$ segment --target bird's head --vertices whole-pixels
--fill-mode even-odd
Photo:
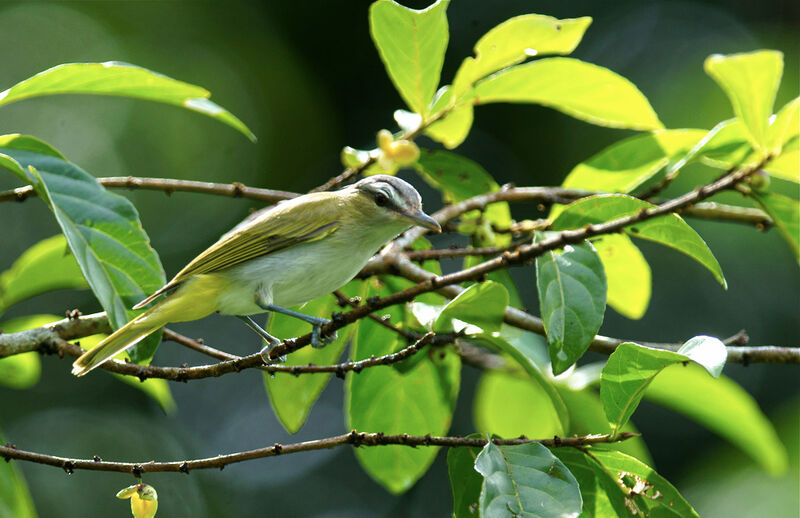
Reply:
[[[441,226],[431,217],[423,212],[421,196],[412,185],[397,177],[386,175],[374,175],[363,179],[347,188],[353,190],[359,199],[359,205],[364,213],[377,219],[420,226],[441,233]]]

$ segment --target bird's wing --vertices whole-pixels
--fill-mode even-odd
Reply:
[[[144,307],[164,292],[173,288],[194,275],[218,272],[252,259],[290,247],[324,238],[337,230],[340,221],[334,219],[336,199],[328,193],[318,193],[321,195],[305,201],[301,209],[292,204],[280,204],[249,222],[241,224],[195,258],[164,286],[135,306],[134,309]]]

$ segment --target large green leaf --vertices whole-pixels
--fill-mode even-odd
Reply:
[[[27,151],[16,146],[18,139],[23,146],[30,141],[30,137],[9,138],[4,139],[0,152],[22,167],[31,171],[30,181],[42,199],[50,206],[85,277],[115,328],[119,328],[140,313],[127,309],[164,284],[164,273],[157,254],[151,247],[147,236],[142,228],[135,207],[125,198],[107,191],[90,175],[75,165],[59,157]],[[151,358],[160,341],[160,332],[147,337],[127,352],[134,362],[145,362]]]
[[[736,114],[745,123],[751,142],[755,149],[765,151],[768,145],[767,130],[775,98],[783,72],[783,56],[782,52],[761,50],[753,52],[727,55],[712,55],[707,58],[704,65],[706,71],[720,86],[729,98]]]
[[[531,57],[556,54],[570,54],[581,40],[592,19],[588,17],[561,20],[548,16],[533,14],[529,14],[511,18],[493,28],[478,40],[474,48],[475,57],[467,57],[457,71],[452,85],[457,98],[472,85],[475,81],[501,69],[517,64]]]
[[[453,299],[442,309],[433,325],[434,331],[459,331],[463,329],[471,334],[485,332],[490,333],[499,331],[502,324],[505,312],[509,299],[508,293],[502,285],[491,281],[473,284]],[[466,324],[480,328],[473,333]]]
[[[88,285],[68,247],[67,243],[63,235],[57,235],[50,238],[45,239],[34,245],[24,252],[9,269],[0,274],[0,313],[11,306],[35,295],[58,289],[70,288],[77,289],[86,289]]]
[[[307,374],[296,376],[289,373],[280,372],[272,374],[264,373],[264,383],[276,415],[289,433],[296,433],[304,424],[311,409],[330,379],[331,373]],[[318,365],[332,364],[339,360],[357,325],[350,325],[339,331],[338,338],[321,349],[305,347],[287,356],[286,365],[307,365],[311,363]],[[282,339],[303,335],[310,331],[310,325],[296,318],[277,313],[271,313],[268,332]],[[326,318],[330,318],[332,313],[341,310],[334,295],[330,294],[293,309],[309,315]],[[353,281],[341,290],[348,296],[364,296],[364,284],[360,281]]]
[[[444,117],[427,127],[424,131],[425,135],[442,144],[449,149],[453,149],[462,143],[468,135],[474,118],[474,112],[472,103],[465,103],[455,106],[450,106],[453,102],[453,91],[449,85],[441,88],[435,95],[431,112],[436,114],[445,109],[449,110]]]
[[[570,58],[547,58],[527,64],[511,67],[477,83],[472,92],[464,96],[476,104],[496,102],[535,103],[551,107],[579,119],[602,126],[643,130],[661,129],[663,126],[644,95],[628,80],[606,68]]]
[[[650,267],[640,250],[632,242],[629,237],[623,234],[608,234],[591,241],[602,263],[607,282],[607,303],[619,313],[631,319],[640,319],[646,311],[650,300],[652,285]]]
[[[736,445],[772,474],[778,474],[784,471],[788,464],[787,454],[772,424],[759,408],[757,402],[740,386],[732,380],[724,376],[717,379],[710,378],[701,366],[692,364],[687,366],[677,365],[666,367],[647,387],[644,398],[673,409],[691,418]]]
[[[606,277],[599,257],[591,244],[585,243],[578,245],[569,245],[562,251],[549,251],[536,258],[536,279],[542,317],[549,345],[549,353],[554,374],[560,374],[577,361],[585,352],[602,324],[606,305]]]
[[[782,148],[781,153],[770,160],[762,169],[772,176],[796,183],[800,183],[800,143],[797,138]]]
[[[256,136],[236,117],[209,99],[211,94],[203,88],[176,80],[141,67],[121,62],[106,62],[104,63],[76,63],[57,65],[15,85],[0,94],[0,106],[25,99],[41,96],[59,94],[87,94],[129,97],[150,100],[182,107],[214,118],[238,130],[254,141]]]
[[[578,482],[583,502],[583,516],[590,518],[633,517],[627,505],[625,493],[609,471],[587,454],[577,449],[571,448],[556,448],[551,451],[570,471]]]
[[[6,462],[0,462],[0,518],[36,518],[37,514],[35,509],[25,481],[17,463],[4,461]],[[6,440],[0,430],[0,444],[5,444]]]
[[[581,513],[582,501],[577,481],[564,464],[545,447],[537,442],[513,446],[496,446],[490,440],[478,456],[474,467],[484,478],[479,504],[481,518],[495,518],[511,516],[525,516],[547,518],[561,518],[576,517]]]
[[[640,186],[665,167],[673,164],[691,150],[706,134],[706,130],[690,129],[671,129],[636,135],[613,144],[575,167],[568,175],[562,184],[566,188],[575,188],[593,191],[628,193]]]
[[[750,193],[770,217],[790,247],[797,260],[800,260],[800,221],[800,201],[777,193],[754,193]]]
[[[476,429],[481,432],[485,432],[502,437],[511,438],[523,435],[536,438],[557,436],[564,436],[567,430],[563,427],[551,397],[541,386],[525,374],[500,371],[487,371],[481,377],[476,390],[473,402],[473,417]]]
[[[345,387],[346,427],[364,432],[405,433],[416,435],[445,435],[450,426],[460,383],[460,358],[449,349],[438,349],[434,355],[423,351],[414,356],[424,355],[412,368],[403,373],[391,366],[380,366],[349,374]],[[413,449],[403,446],[386,446],[378,448],[359,448],[355,450],[358,460],[370,476],[394,493],[405,492],[423,475],[435,458],[438,448],[430,447]],[[398,335],[373,321],[364,319],[360,322],[353,341],[353,359],[358,360],[387,354],[407,345]],[[392,324],[401,324],[405,318],[403,308],[393,306],[390,310]],[[372,287],[369,295],[386,295],[389,289]]]
[[[373,40],[389,75],[398,91],[411,110],[426,117],[429,112],[431,99],[437,88],[449,36],[446,12],[449,0],[439,0],[424,10],[409,9],[391,0],[378,0],[372,4],[369,11],[370,29]]]
[[[476,518],[478,514],[478,507],[483,478],[474,470],[474,464],[481,449],[477,447],[456,447],[448,449],[447,456],[448,473],[453,497],[453,518]],[[471,434],[471,438],[482,437],[477,434]]]
[[[688,341],[677,352],[651,348],[628,342],[619,345],[610,356],[602,371],[600,392],[606,415],[613,428],[612,433],[616,434],[632,415],[642,398],[645,391],[656,375],[669,365],[694,361],[704,367],[712,376],[719,377],[727,355],[725,347],[718,339],[701,335]]]
[[[699,518],[697,514],[691,506],[670,483],[656,472],[649,466],[636,459],[618,451],[592,449],[593,457],[602,464],[606,470],[610,471],[613,478],[626,486],[629,496],[638,509],[642,511],[641,515],[650,517]]]
[[[625,228],[624,232],[636,237],[660,243],[673,248],[691,257],[707,268],[725,288],[727,285],[718,262],[700,236],[676,214],[669,214],[636,223]],[[578,228],[588,224],[596,224],[632,215],[644,209],[653,208],[653,204],[622,194],[611,194],[592,196],[578,200],[565,207],[552,224],[552,230],[561,230]]]

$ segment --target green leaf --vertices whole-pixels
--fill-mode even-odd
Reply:
[[[549,353],[554,374],[560,374],[577,361],[585,352],[602,324],[606,303],[606,279],[601,261],[591,244],[585,243],[578,245],[567,245],[562,252],[549,251],[536,258],[536,279],[542,317],[549,345]]]
[[[67,243],[63,235],[58,235],[45,239],[34,245],[24,252],[9,269],[0,274],[0,313],[11,306],[21,301],[36,295],[58,289],[87,289],[88,285],[68,247]]]
[[[778,474],[784,471],[788,465],[787,453],[772,424],[759,408],[757,402],[738,384],[725,376],[715,379],[709,378],[700,366],[692,365],[685,366],[676,365],[665,368],[650,384],[645,393],[645,398],[679,412],[696,421],[740,448],[771,474]]]
[[[476,84],[470,96],[475,104],[484,104],[494,102],[531,103],[542,104],[589,123],[603,126],[641,130],[661,129],[663,126],[644,95],[627,79],[605,68],[571,58],[547,58],[527,64],[515,66],[497,73]]]
[[[439,90],[434,98],[433,105],[431,109],[431,114],[437,114],[446,109],[450,110],[443,118],[433,123],[424,130],[425,135],[442,144],[448,149],[452,149],[458,146],[466,139],[472,126],[474,115],[473,105],[469,103],[453,106],[452,91],[451,86],[444,86]]]
[[[483,478],[474,470],[474,463],[481,449],[477,447],[453,447],[448,449],[447,460],[448,471],[453,498],[453,518],[478,518],[478,506]],[[470,434],[470,438],[481,438],[479,434]]]
[[[642,516],[685,518],[698,518],[697,514],[691,506],[669,482],[647,465],[636,459],[618,451],[592,449],[595,458],[611,473],[613,478],[625,484],[628,490],[639,489],[639,495],[630,494],[631,499],[642,512]]]
[[[735,113],[745,123],[753,148],[765,152],[768,146],[767,129],[775,98],[783,72],[783,53],[776,51],[761,50],[747,53],[733,54],[725,56],[717,54],[709,56],[704,63],[705,70],[720,86],[729,98]]]
[[[607,418],[614,428],[612,433],[617,434],[621,427],[629,420],[642,398],[646,389],[656,375],[669,365],[694,361],[701,365],[713,376],[718,376],[721,371],[720,363],[724,363],[727,353],[723,344],[717,339],[710,337],[695,337],[687,342],[678,352],[651,348],[628,342],[619,345],[610,356],[601,373],[601,397]]]
[[[551,451],[570,471],[575,477],[579,485],[583,503],[583,513],[588,518],[627,517],[632,515],[626,504],[626,496],[617,482],[607,470],[593,458],[577,449],[571,448],[556,448]]]
[[[16,462],[9,462],[0,462],[0,518],[36,518],[37,514],[23,475]],[[0,444],[5,444],[6,440],[0,430]]]
[[[405,433],[413,435],[445,435],[450,426],[460,383],[460,358],[445,347],[432,354],[427,349],[417,354],[425,356],[412,368],[403,374],[390,366],[380,366],[348,374],[345,387],[346,427],[364,432]],[[430,447],[412,449],[399,445],[376,448],[355,448],[357,459],[370,476],[393,493],[401,493],[409,489],[426,471],[435,458],[438,448]],[[398,334],[366,318],[360,322],[353,341],[353,361],[387,354],[407,345]],[[391,323],[399,324],[405,320],[403,307],[391,307]],[[378,287],[373,284],[368,295],[385,295],[390,291],[385,287]]]
[[[108,314],[114,328],[119,328],[141,312],[127,309],[163,285],[165,281],[164,273],[157,254],[151,247],[147,236],[142,228],[135,207],[125,198],[107,191],[90,175],[72,163],[53,156],[40,154],[15,148],[16,140],[8,140],[0,151],[31,171],[35,178],[34,187],[42,200],[50,206],[85,277],[102,306]],[[141,341],[128,351],[130,358],[137,363],[150,360],[160,341],[160,331]]]
[[[264,383],[275,414],[289,433],[296,433],[304,424],[311,409],[331,377],[331,373],[306,374],[295,376],[289,373],[279,372],[272,375],[264,372]],[[311,363],[318,365],[336,364],[358,325],[350,325],[339,331],[337,339],[322,349],[305,347],[287,356],[286,365],[307,365]],[[277,313],[271,313],[268,330],[272,334],[282,339],[300,336],[310,331],[310,325],[296,318]],[[330,294],[293,309],[309,315],[328,318],[336,311],[341,311],[335,296]],[[360,281],[352,281],[341,290],[349,297],[365,295],[365,284]]]
[[[751,195],[759,204],[770,217],[790,247],[796,258],[800,261],[800,244],[798,241],[800,238],[800,202],[792,198],[776,193],[759,193],[751,192]]]
[[[676,214],[668,214],[636,223],[625,228],[624,232],[633,236],[663,244],[679,251],[694,259],[707,268],[726,289],[727,285],[718,262],[700,236]],[[611,194],[587,197],[576,201],[565,207],[552,224],[552,229],[557,231],[578,228],[588,224],[596,224],[632,215],[644,209],[653,208],[653,204],[622,194]]]
[[[25,389],[34,386],[40,378],[41,370],[40,353],[33,351],[0,359],[0,384],[16,389]],[[12,333],[40,327],[63,318],[54,315],[43,314],[20,317],[0,323],[0,329],[4,333]]]
[[[586,30],[593,20],[589,17],[560,20],[552,17],[535,14],[529,14],[511,18],[498,25],[481,37],[474,47],[475,57],[467,57],[457,71],[452,85],[457,98],[477,80],[504,68],[517,64],[531,57],[552,54],[570,54],[580,42]]]
[[[474,284],[462,292],[448,303],[442,310],[433,325],[433,330],[440,331],[464,330],[469,334],[475,334],[483,332],[492,333],[500,330],[509,298],[506,289],[500,284],[490,281]],[[472,332],[470,325],[481,329]]]
[[[767,132],[770,152],[775,153],[780,152],[780,148],[789,141],[795,139],[800,133],[800,96],[785,104],[774,116],[770,118],[770,124]]]
[[[577,390],[558,383],[555,387],[561,399],[568,409],[570,425],[566,435],[608,434],[613,431],[606,417],[600,397],[595,391],[589,388],[584,388]],[[621,442],[592,445],[592,450],[601,449],[618,450],[634,457],[646,463],[653,462],[644,440],[640,437],[635,437]],[[620,430],[624,432],[639,433],[636,428],[630,420]]]
[[[473,402],[473,417],[476,429],[481,432],[485,432],[502,437],[511,438],[523,435],[534,438],[560,436],[564,436],[567,430],[563,426],[549,393],[527,375],[500,371],[486,371],[481,377],[476,390]]]
[[[489,518],[513,516],[533,516],[545,518],[557,518],[576,517],[581,513],[582,501],[577,481],[564,464],[545,447],[538,443],[499,447],[489,441],[478,456],[474,467],[484,478],[480,499],[480,509],[482,518]]]
[[[608,234],[591,241],[602,263],[607,282],[607,303],[619,313],[630,319],[641,319],[648,307],[651,295],[652,284],[650,267],[638,247],[625,234]]]
[[[796,137],[791,143],[784,147],[779,155],[769,160],[770,161],[762,168],[772,176],[796,183],[800,183],[800,146]]]
[[[612,145],[573,168],[564,181],[563,187],[595,191],[629,193],[644,183],[665,167],[674,163],[688,153],[706,134],[706,130],[688,129],[659,130],[626,138]]]
[[[211,94],[204,88],[179,81],[135,65],[111,61],[102,63],[74,63],[58,65],[37,74],[13,86],[0,94],[0,106],[35,97],[58,94],[81,94],[106,95],[137,98],[169,104],[195,111],[218,120],[236,129],[248,137],[251,141],[256,141],[255,135],[235,116],[209,99]]]
[[[391,0],[378,0],[372,4],[369,11],[370,29],[372,38],[389,75],[401,96],[412,111],[427,117],[433,95],[437,88],[449,36],[446,12],[449,0],[439,0],[424,10],[409,9]]]

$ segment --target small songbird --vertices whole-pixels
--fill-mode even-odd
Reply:
[[[423,212],[420,194],[408,183],[394,176],[374,175],[338,191],[313,193],[284,201],[243,221],[193,260],[165,285],[133,308],[143,308],[163,295],[152,307],[117,330],[74,362],[72,374],[81,376],[168,323],[196,320],[215,312],[238,316],[267,342],[261,353],[266,362],[270,347],[280,343],[253,320],[250,315],[272,311],[286,314],[313,324],[312,345],[321,346],[320,329],[328,320],[299,313],[285,308],[307,302],[339,288],[351,280],[382,245],[415,224],[438,232],[442,229],[435,220]]]

